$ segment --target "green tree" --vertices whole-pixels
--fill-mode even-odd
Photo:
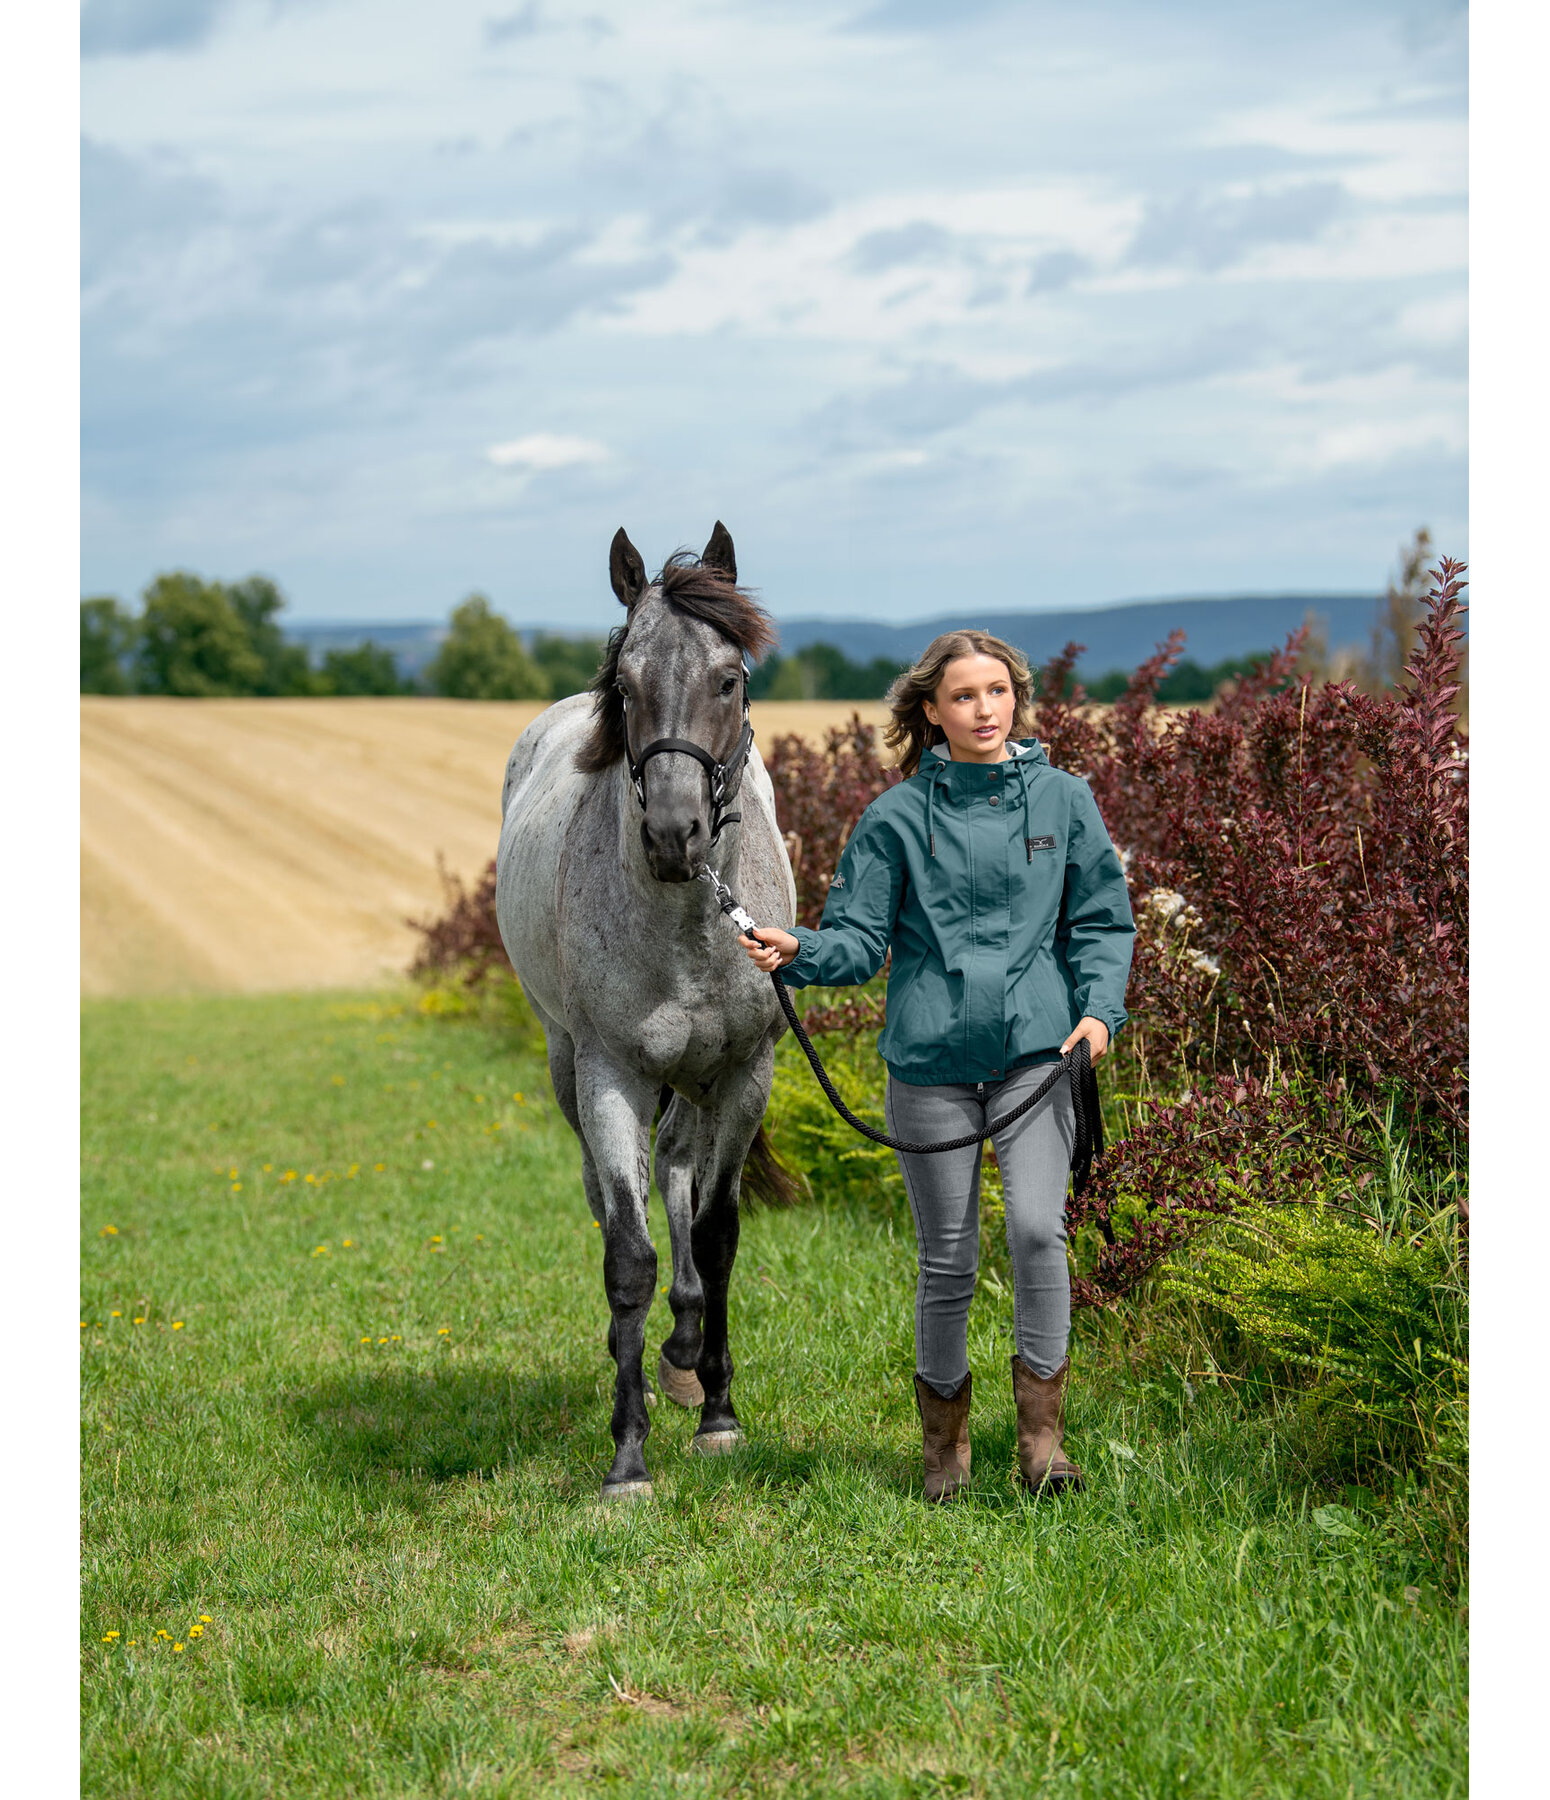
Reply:
[[[391,650],[371,640],[349,650],[331,649],[326,652],[318,679],[326,693],[342,696],[389,696],[412,692],[412,687],[401,678],[396,660]]]
[[[451,613],[449,634],[425,672],[431,691],[446,697],[489,700],[548,699],[550,686],[544,672],[525,651],[515,631],[503,617],[493,612],[487,599],[476,592]]]
[[[81,693],[126,694],[131,690],[124,663],[134,648],[137,622],[114,597],[102,596],[81,601],[80,688]]]
[[[236,612],[246,628],[250,642],[263,670],[252,692],[266,696],[308,695],[328,691],[313,669],[306,648],[286,641],[275,617],[286,604],[276,584],[267,577],[256,574],[229,586],[225,590]]]
[[[550,697],[557,699],[586,690],[590,685],[606,653],[604,641],[594,638],[572,638],[550,634],[539,634],[530,650],[532,658],[548,680]]]
[[[749,685],[751,699],[790,700],[880,700],[906,665],[882,656],[863,664],[854,662],[835,646],[818,641],[791,655],[768,657],[754,672]]]
[[[137,688],[142,693],[200,697],[225,697],[257,693],[265,674],[264,661],[253,646],[248,626],[221,583],[208,583],[186,570],[160,575],[146,588],[136,656]]]

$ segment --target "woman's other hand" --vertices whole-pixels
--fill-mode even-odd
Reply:
[[[791,934],[777,928],[757,928],[753,934],[740,934],[738,941],[745,949],[751,961],[764,972],[772,972],[794,960],[799,950],[798,940]]]
[[[1110,1032],[1102,1021],[1090,1016],[1084,1016],[1061,1047],[1061,1055],[1069,1053],[1078,1041],[1085,1039],[1089,1042],[1091,1064],[1095,1065],[1105,1053],[1110,1043]]]

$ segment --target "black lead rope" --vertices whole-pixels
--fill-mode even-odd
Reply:
[[[970,1147],[991,1138],[1021,1118],[1055,1089],[1062,1078],[1069,1080],[1075,1128],[1071,1165],[1074,1194],[1079,1197],[1088,1185],[1093,1159],[1103,1153],[1103,1140],[1100,1102],[1087,1039],[1080,1039],[1034,1091],[1003,1117],[991,1121],[981,1130],[936,1143],[913,1143],[897,1139],[857,1118],[839,1095],[796,1011],[790,992],[777,970],[769,973],[782,1011],[829,1103],[853,1129],[876,1143],[905,1154],[935,1154]],[[740,906],[715,871],[704,867],[697,873],[714,885],[720,909],[741,932],[750,933],[758,928],[749,914]]]

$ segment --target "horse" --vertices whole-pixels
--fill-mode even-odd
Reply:
[[[712,1455],[736,1448],[744,1435],[732,1400],[727,1295],[738,1245],[740,1192],[777,1201],[794,1198],[796,1183],[771,1149],[763,1123],[783,1018],[769,980],[749,963],[701,871],[714,866],[760,923],[792,925],[796,892],[768,778],[748,725],[747,663],[775,641],[771,619],[739,585],[731,536],[718,520],[701,557],[677,551],[653,580],[622,527],[610,545],[609,581],[627,616],[613,632],[591,691],[552,704],[521,734],[506,765],[495,906],[505,949],[544,1032],[553,1092],[580,1145],[586,1200],[603,1235],[609,1352],[616,1364],[611,1430],[616,1454],[601,1487],[604,1501],[652,1494],[644,1448],[649,1429],[643,1349],[659,1268],[647,1221],[650,1133],[656,1117],[655,1175],[670,1226],[673,1328],[660,1349],[657,1380],[672,1401],[701,1410],[691,1449]]]

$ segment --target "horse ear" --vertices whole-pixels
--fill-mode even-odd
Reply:
[[[648,585],[643,560],[622,527],[616,532],[610,547],[609,568],[611,585],[619,601],[628,608],[637,601]]]
[[[717,520],[701,558],[702,564],[721,570],[732,583],[736,584],[737,576],[735,553],[732,538],[723,523]]]

